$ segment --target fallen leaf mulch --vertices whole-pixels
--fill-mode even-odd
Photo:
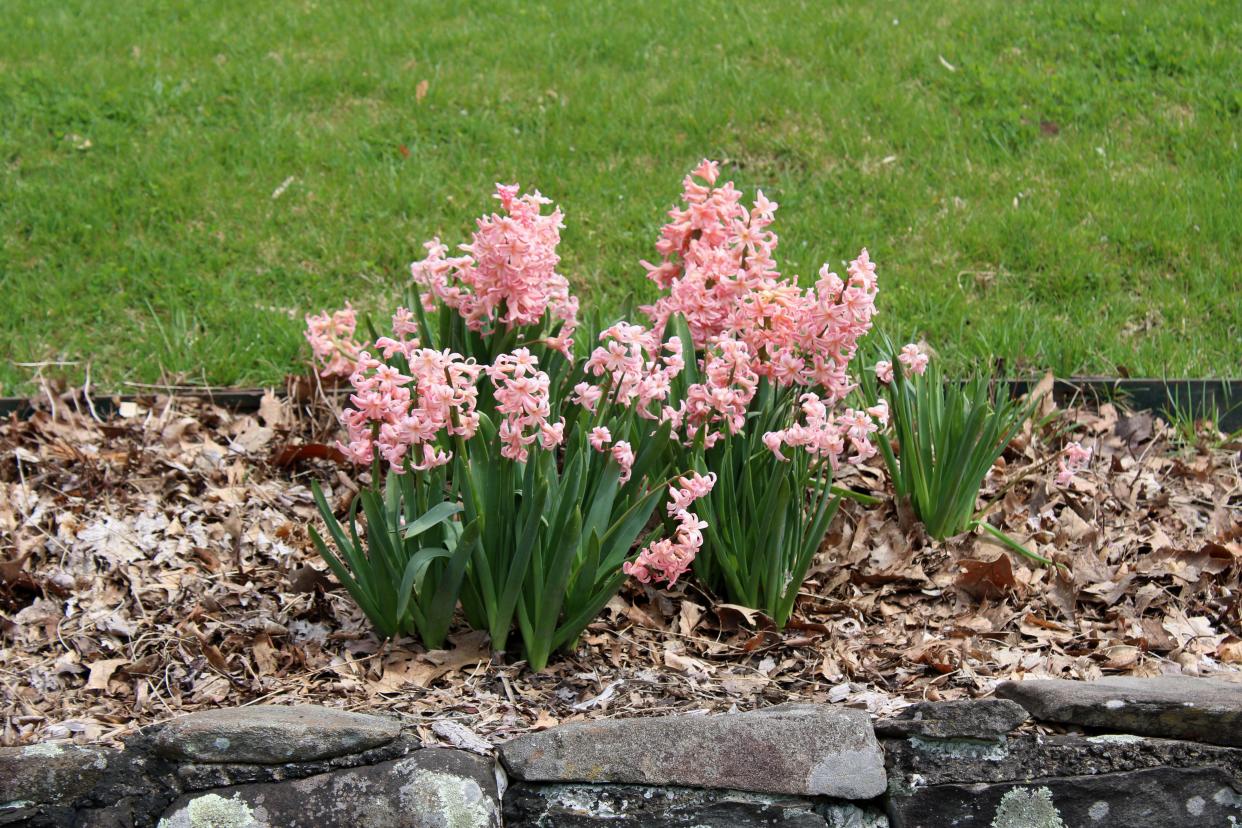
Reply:
[[[585,717],[750,708],[790,700],[846,703],[885,716],[916,700],[985,696],[1000,679],[1035,675],[1091,679],[1105,674],[1242,673],[1242,445],[1215,440],[1212,448],[1183,448],[1160,419],[1108,405],[1058,412],[1041,428],[1029,424],[989,475],[981,502],[994,504],[988,519],[1061,567],[1045,569],[976,536],[931,542],[905,506],[891,502],[879,467],[852,469],[840,483],[885,497],[881,507],[846,501],[808,578],[794,620],[779,631],[761,613],[720,602],[689,581],[671,592],[629,584],[588,629],[573,654],[556,658],[545,673],[532,674],[520,663],[491,658],[484,636],[461,627],[447,650],[427,652],[409,639],[382,644],[313,552],[306,527],[318,521],[308,483],[317,478],[338,506],[347,503],[356,485],[333,448],[333,419],[323,407],[267,396],[256,415],[238,414],[202,401],[158,395],[101,420],[79,391],[41,399],[34,417],[0,422],[0,745],[55,739],[114,740],[142,725],[200,709],[239,704],[305,702],[402,714],[431,742],[496,739]],[[1094,448],[1091,466],[1064,488],[1054,486],[1051,460],[1067,438]]]

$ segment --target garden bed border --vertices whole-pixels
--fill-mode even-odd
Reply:
[[[896,717],[873,722],[865,712],[839,705],[787,704],[741,713],[585,720],[519,736],[494,748],[448,718],[430,728],[454,747],[425,744],[411,726],[391,718],[308,705],[240,707],[191,714],[139,730],[121,749],[50,743],[0,749],[0,824],[42,828],[220,828],[282,828],[286,826],[405,828],[515,828],[588,828],[800,826],[804,828],[914,828],[1112,825],[1176,826],[1237,824],[1242,818],[1242,681],[1179,676],[1106,678],[1093,682],[1038,680],[1000,683],[996,698],[915,704]]]
[[[1085,376],[1053,380],[1053,399],[1061,407],[1081,400],[1096,403],[1121,400],[1134,409],[1158,412],[1178,405],[1196,411],[1215,408],[1222,413],[1220,426],[1226,433],[1242,428],[1242,379],[1169,379]],[[264,396],[273,389],[255,388],[194,388],[186,386],[151,387],[143,392],[92,396],[93,411],[102,418],[118,412],[122,402],[148,403],[158,396],[171,396],[198,400],[241,413],[257,412]],[[29,397],[0,397],[0,417],[28,418],[36,411],[35,400]],[[1039,383],[1040,379],[1020,378],[1004,380],[1015,397],[1024,394]],[[291,377],[278,397],[306,399],[305,391],[290,394],[289,389],[306,387],[305,378]]]

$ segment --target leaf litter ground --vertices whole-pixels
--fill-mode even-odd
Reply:
[[[33,417],[0,422],[0,745],[57,739],[114,741],[140,726],[195,710],[238,704],[304,702],[401,714],[430,742],[474,746],[579,718],[752,708],[792,700],[843,703],[886,716],[917,700],[983,696],[1001,679],[1034,675],[1090,679],[1106,674],[1212,673],[1242,679],[1242,445],[1217,441],[1212,449],[1179,448],[1169,427],[1147,413],[1126,413],[1112,404],[1058,412],[1045,428],[1026,427],[988,477],[982,502],[995,504],[990,520],[1064,568],[1041,568],[975,536],[931,543],[904,507],[846,504],[837,516],[790,626],[779,632],[760,613],[716,601],[689,581],[668,592],[630,583],[587,630],[575,651],[533,675],[518,662],[490,658],[485,638],[462,627],[447,650],[427,652],[410,640],[381,643],[314,553],[305,527],[317,521],[308,482],[318,478],[342,508],[355,488],[334,456],[332,418],[322,405],[293,405],[270,394],[256,415],[238,414],[199,400],[160,396],[101,420],[80,392],[43,397]],[[1049,463],[1069,430],[1095,452],[1091,467],[1065,488],[1052,487]],[[839,481],[857,490],[885,495],[883,469],[865,466]]]

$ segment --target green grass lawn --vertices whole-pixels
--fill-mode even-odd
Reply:
[[[27,391],[41,361],[43,374],[80,379],[89,363],[94,383],[110,389],[167,376],[215,384],[272,383],[305,361],[302,315],[351,300],[369,311],[388,312],[426,237],[462,242],[498,180],[536,187],[565,207],[563,270],[587,302],[607,307],[652,294],[641,269],[685,172],[703,156],[726,160],[725,175],[780,202],[777,223],[786,271],[812,276],[824,259],[839,264],[866,245],[880,265],[882,325],[896,337],[924,336],[954,367],[1003,356],[1009,370],[1237,376],[1242,365],[1242,161],[1242,9],[1236,0],[1158,2],[769,2],[482,4],[459,12],[449,3],[4,1],[0,33],[0,393]]]

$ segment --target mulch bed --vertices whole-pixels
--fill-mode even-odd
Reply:
[[[267,397],[257,415],[238,414],[202,401],[160,396],[100,420],[79,392],[40,400],[34,417],[0,422],[0,745],[56,739],[115,740],[142,725],[198,709],[238,704],[307,702],[400,713],[419,725],[429,743],[464,738],[446,719],[491,740],[577,718],[750,708],[785,701],[845,702],[884,716],[916,700],[985,696],[1000,679],[1033,675],[1088,679],[1107,674],[1242,672],[1242,445],[1179,448],[1167,426],[1147,413],[1125,413],[1112,405],[1062,411],[1050,425],[1020,434],[988,479],[983,502],[995,502],[993,521],[1066,569],[1041,568],[977,537],[931,543],[903,507],[845,504],[812,571],[793,623],[779,632],[759,613],[718,602],[689,581],[670,592],[629,584],[588,630],[573,655],[555,658],[545,673],[531,674],[522,663],[491,658],[484,637],[463,627],[449,650],[425,652],[411,640],[381,643],[314,553],[305,527],[318,521],[308,482],[319,478],[339,505],[354,495],[351,478],[332,456],[333,422],[327,407]],[[1052,486],[1052,458],[1069,429],[1095,452],[1091,467],[1066,488]],[[860,491],[884,493],[883,469],[864,466],[840,481]]]

